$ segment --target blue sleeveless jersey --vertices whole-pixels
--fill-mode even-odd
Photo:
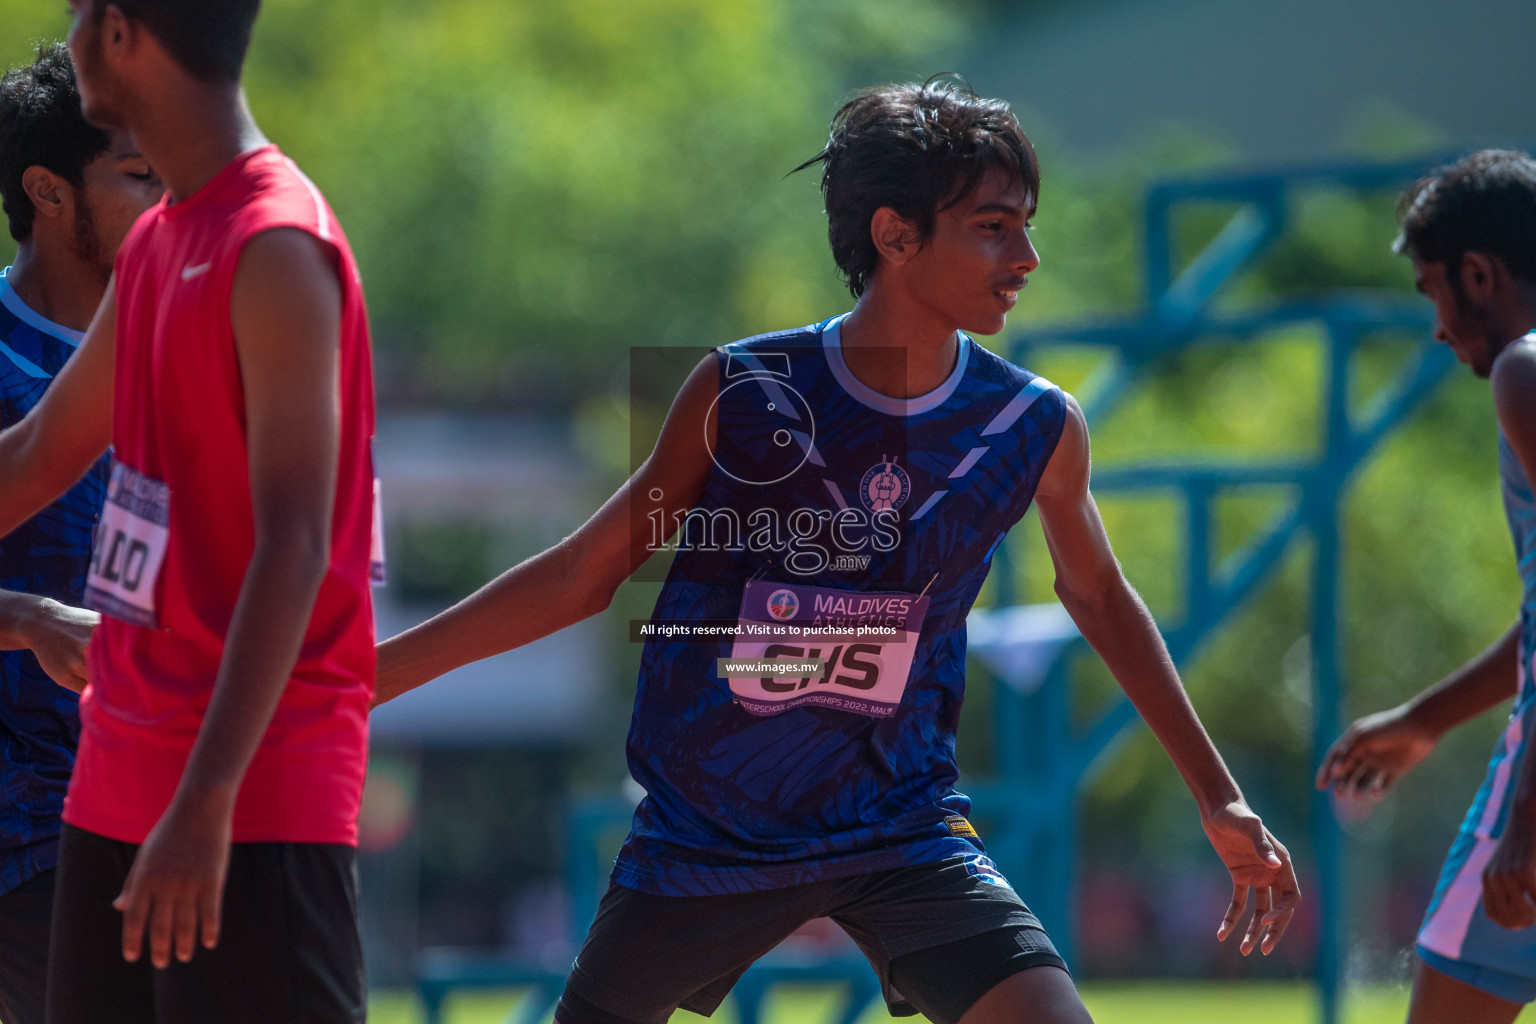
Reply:
[[[736,622],[747,582],[802,584],[853,592],[926,594],[929,601],[904,694],[888,718],[811,704],[764,716],[747,712],[717,672],[717,660],[731,654],[732,640],[647,638],[627,747],[630,772],[646,791],[612,877],[619,885],[659,895],[680,896],[740,892],[799,884],[967,855],[979,873],[993,870],[965,817],[971,802],[956,790],[955,734],[964,693],[967,617],[1002,537],[1025,513],[1064,424],[1065,397],[1056,387],[962,337],[956,369],[937,390],[915,399],[893,399],[862,385],[841,360],[838,321],[749,339],[717,350],[720,378],[714,464],[701,499],[673,540],[678,549],[652,618],[655,623]]]
[[[0,894],[56,865],[62,810],[79,733],[77,695],[53,683],[28,651],[0,651],[0,738],[5,762],[0,767]],[[46,596],[73,605],[81,604],[94,527],[103,501],[108,462],[105,456],[59,500],[9,535],[0,538],[0,589]],[[80,334],[44,319],[24,305],[0,273],[0,429],[14,426],[36,403],[82,339]]]

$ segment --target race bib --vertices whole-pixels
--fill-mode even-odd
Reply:
[[[386,582],[385,555],[380,480],[375,476],[373,483],[373,493],[369,575],[371,584],[382,587]]]
[[[928,598],[900,592],[863,592],[757,580],[745,584],[738,625],[739,631],[724,669],[737,703],[754,715],[772,715],[803,705],[825,706],[874,717],[889,717],[898,707],[910,676],[916,646],[928,605]],[[774,662],[800,663],[792,676],[777,672]],[[820,663],[807,671],[804,663]]]
[[[168,486],[114,460],[100,519],[94,533],[92,557],[83,601],[88,607],[130,623],[150,628],[159,627],[154,593],[168,545],[170,492]]]

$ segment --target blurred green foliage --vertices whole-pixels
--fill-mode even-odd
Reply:
[[[705,345],[819,319],[849,305],[826,250],[816,174],[783,175],[819,149],[829,114],[853,86],[938,71],[978,28],[976,5],[926,0],[667,0],[496,2],[489,0],[266,0],[246,79],[257,119],[324,189],[348,230],[367,282],[385,400],[575,414],[577,437],[617,475],[629,466],[629,415],[623,381],[631,345]],[[1485,387],[1461,371],[1363,472],[1346,511],[1346,675],[1350,715],[1386,707],[1428,684],[1496,637],[1515,615],[1518,589],[1497,496],[1493,418]],[[1308,549],[1300,543],[1277,581],[1234,617],[1187,674],[1197,705],[1255,805],[1303,859],[1309,794]],[[1095,433],[1095,456],[1103,465],[1191,451],[1238,458],[1313,451],[1320,434],[1318,337],[1296,327],[1244,347],[1197,347],[1158,363],[1142,388]],[[1231,159],[1196,136],[1172,138],[1113,167],[1076,168],[1051,146],[1049,125],[1032,126],[1045,166],[1036,239],[1044,260],[1011,327],[1130,311],[1138,305],[1139,196],[1147,180]],[[1393,195],[1311,194],[1293,233],[1221,300],[1240,304],[1337,287],[1411,290],[1406,263],[1391,254]],[[1170,872],[1193,858],[1216,873],[1186,792],[1157,746],[1143,731],[1111,758],[1089,791],[1084,819],[1088,864]],[[1375,816],[1350,827],[1372,841],[1355,853],[1374,875],[1425,887],[1475,786],[1498,723],[1492,717],[1456,732]],[[1177,609],[1175,505],[1155,500],[1105,500],[1105,519],[1128,574],[1160,614]],[[25,60],[32,40],[63,35],[64,7],[0,0],[0,60]],[[975,671],[962,755],[971,771],[988,767],[987,678]],[[1235,548],[1282,496],[1257,492],[1221,508],[1222,550]],[[1050,568],[1037,528],[1020,528],[1022,593],[1049,600]],[[1066,349],[1042,354],[1037,368],[1070,388],[1085,380],[1093,356]],[[1390,373],[1402,347],[1385,337],[1360,359],[1358,400]],[[1361,126],[1361,144],[1375,152],[1428,144],[1408,125]],[[1180,224],[1179,245],[1187,257],[1219,228],[1226,211],[1212,207]],[[1080,672],[1085,713],[1108,696],[1112,683],[1092,665]],[[646,614],[652,588],[621,591],[617,619]],[[654,431],[659,410],[633,410]]]

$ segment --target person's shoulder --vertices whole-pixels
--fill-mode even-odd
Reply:
[[[1509,344],[1495,360],[1489,378],[1501,424],[1507,428],[1517,424],[1523,433],[1536,429],[1536,331]]]
[[[819,343],[824,321],[799,327],[786,329],[755,335],[718,346],[718,350],[724,352],[739,351],[745,353],[771,351],[784,348],[808,346]]]
[[[971,352],[969,370],[973,374],[1005,388],[1010,388],[1016,391],[1030,386],[1036,391],[1061,391],[1056,385],[1040,375],[998,354],[975,339],[970,337],[969,346]]]

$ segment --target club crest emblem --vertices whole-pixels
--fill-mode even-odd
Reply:
[[[799,609],[799,600],[796,594],[790,589],[780,589],[770,595],[767,602],[768,613],[777,621],[786,621],[793,618]]]
[[[858,491],[862,502],[871,512],[899,509],[908,499],[911,489],[910,477],[894,460],[887,457],[881,462],[870,468],[863,477]]]

